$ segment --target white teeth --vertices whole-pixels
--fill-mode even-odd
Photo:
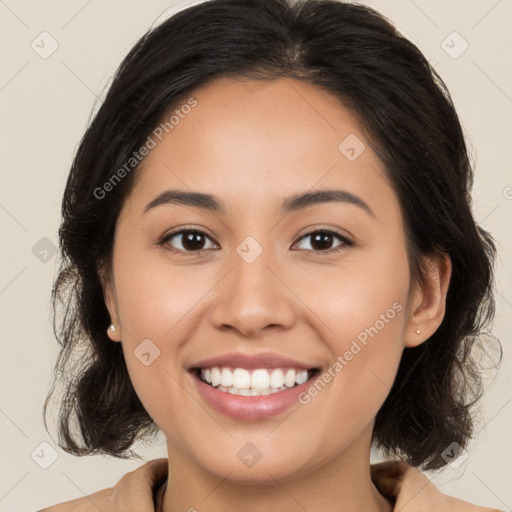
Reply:
[[[284,385],[285,380],[284,375],[281,369],[277,369],[273,370],[270,376],[270,386],[274,388],[282,388],[280,387]]]
[[[251,388],[268,388],[270,383],[270,379],[268,371],[264,369],[258,369],[253,372],[251,379]]]
[[[236,368],[233,373],[232,383],[235,388],[242,389],[249,389],[251,386],[251,377],[250,373],[246,369],[240,368]]]
[[[308,380],[308,374],[307,370],[302,370],[296,374],[295,381],[296,383],[300,385]]]
[[[227,368],[223,368],[221,372],[221,379],[220,384],[224,387],[228,388],[228,387],[232,386],[233,382],[233,375],[231,371]]]
[[[293,387],[295,384],[295,372],[293,369],[289,369],[286,374],[284,384],[288,387]]]
[[[256,369],[251,372],[244,368],[236,368],[232,371],[230,367],[214,367],[201,369],[201,379],[220,390],[226,392],[243,396],[254,396],[267,395],[294,387],[296,385],[300,385],[308,380],[308,371],[303,369],[297,370],[291,368],[284,371],[280,368],[270,369]]]
[[[221,381],[221,374],[219,368],[215,367],[214,366],[211,370],[211,381],[208,381],[208,375],[205,370],[205,374],[204,377],[206,381],[211,383],[211,385],[215,387],[219,385]]]

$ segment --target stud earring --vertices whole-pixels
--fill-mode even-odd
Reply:
[[[115,331],[116,329],[115,325],[113,324],[112,323],[109,327],[110,332],[111,331]]]
[[[416,334],[418,334],[418,335],[422,332],[419,330],[420,329],[416,330]]]

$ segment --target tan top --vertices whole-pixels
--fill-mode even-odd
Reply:
[[[148,462],[135,470],[124,475],[114,487],[105,489],[84,497],[69,501],[40,510],[39,512],[103,512],[156,512],[160,510],[167,477],[168,463],[167,458],[158,458]],[[502,512],[496,509],[480,507],[441,493],[424,474],[415,468],[398,461],[388,461],[371,466],[371,477],[379,492],[395,505],[393,510],[403,512]]]

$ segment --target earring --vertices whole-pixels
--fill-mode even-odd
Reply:
[[[422,332],[419,330],[420,329],[416,330],[416,334],[418,334],[418,335]]]
[[[113,324],[112,323],[109,327],[110,332],[111,331],[115,331],[116,329],[115,325]]]

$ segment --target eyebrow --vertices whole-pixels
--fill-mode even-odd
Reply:
[[[347,191],[336,189],[335,190],[328,189],[294,195],[285,199],[281,206],[281,214],[286,214],[314,206],[319,204],[333,202],[355,205],[374,217],[374,213],[367,203],[359,197]],[[143,214],[156,207],[161,205],[176,204],[194,207],[217,213],[225,213],[226,209],[223,203],[216,197],[210,194],[169,189],[161,193],[145,206]]]

